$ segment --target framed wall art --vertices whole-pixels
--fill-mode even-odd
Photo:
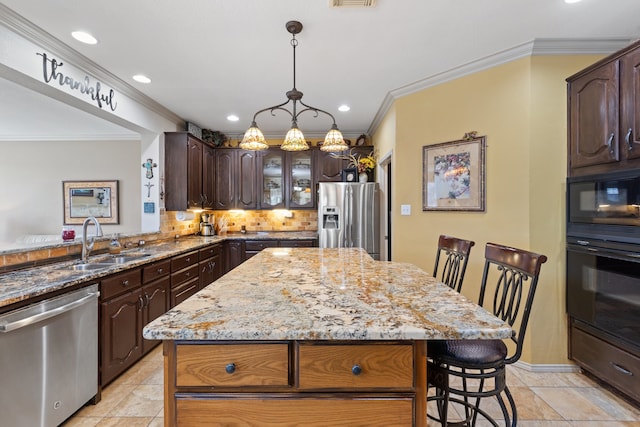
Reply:
[[[63,181],[64,225],[81,224],[87,217],[92,216],[98,219],[101,224],[119,224],[118,207],[118,180],[111,181]]]
[[[460,140],[423,146],[423,211],[485,211],[485,160],[486,136],[478,137],[474,136]]]

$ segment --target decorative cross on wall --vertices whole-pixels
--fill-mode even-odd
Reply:
[[[154,184],[153,184],[149,181],[148,183],[144,185],[148,189],[148,193],[147,197],[149,198],[150,196],[150,192],[152,186],[153,188]]]
[[[142,167],[146,169],[146,178],[149,179],[153,178],[153,172],[152,168],[157,167],[157,163],[154,163],[152,159],[150,157],[146,162],[142,164]]]

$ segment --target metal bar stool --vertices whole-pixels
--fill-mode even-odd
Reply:
[[[506,365],[514,363],[520,358],[526,329],[541,267],[547,260],[546,256],[523,250],[491,243],[487,243],[485,250],[485,263],[481,285],[479,305],[483,306],[485,294],[492,295],[487,289],[490,282],[495,284],[491,312],[513,327],[514,333],[511,339],[515,344],[511,356],[503,340],[446,340],[429,342],[427,368],[428,384],[435,387],[435,394],[428,397],[428,401],[435,401],[438,412],[437,417],[430,414],[429,418],[439,422],[444,426],[474,426],[479,417],[497,427],[498,423],[484,410],[479,407],[482,398],[496,396],[504,418],[505,426],[515,427],[517,423],[517,413],[515,403],[507,386],[505,376]],[[450,402],[464,409],[464,419],[449,422]],[[503,393],[509,404],[509,411],[504,400]],[[519,326],[513,326],[519,317]],[[521,305],[523,296],[527,299]],[[522,316],[518,315],[522,308]]]
[[[442,270],[439,275],[441,281],[456,291],[460,292],[462,285],[471,248],[475,245],[474,241],[467,240],[445,235],[440,235],[439,237],[434,269],[433,270],[433,277],[437,278],[438,274],[438,269],[441,253],[445,256]]]

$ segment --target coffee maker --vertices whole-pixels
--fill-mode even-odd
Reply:
[[[199,228],[200,235],[205,236],[213,236],[214,234],[213,223],[212,225],[209,221],[211,217],[213,216],[207,213],[202,213],[201,215],[200,230]]]

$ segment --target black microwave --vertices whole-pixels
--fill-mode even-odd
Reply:
[[[592,237],[604,238],[608,235],[635,239],[640,238],[640,169],[586,176],[567,178],[567,234],[581,235],[588,234]],[[621,239],[613,237],[617,240]]]

